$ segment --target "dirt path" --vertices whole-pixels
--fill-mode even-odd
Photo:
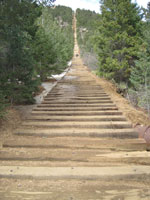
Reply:
[[[132,128],[132,124],[122,115],[122,111],[118,109],[119,102],[116,104],[115,100],[108,95],[97,78],[86,69],[78,55],[79,51],[75,35],[75,46],[73,62],[72,66],[66,75],[52,90],[44,99],[44,101],[33,110],[29,118],[22,123],[21,127],[13,132],[13,136],[4,142],[0,152],[0,199],[4,200],[97,200],[106,199],[121,200],[125,199],[146,200],[150,199],[150,191],[149,187],[150,183],[150,153],[145,151],[145,144],[142,139],[138,139],[138,135]]]

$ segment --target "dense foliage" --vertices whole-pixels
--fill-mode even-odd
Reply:
[[[78,40],[83,59],[86,51],[86,65],[89,59],[89,65],[94,64],[97,68],[97,73],[98,75],[112,80],[118,86],[118,91],[129,99],[134,105],[139,106],[145,109],[150,113],[150,3],[148,3],[147,9],[139,8],[136,4],[131,2],[131,0],[100,0],[101,15],[90,11],[77,9],[77,10]],[[98,63],[96,66],[96,60],[94,56],[94,61],[90,62],[93,60],[93,46],[98,57]]]
[[[54,21],[55,19],[60,20],[63,22],[67,23],[71,25],[72,23],[72,14],[73,16],[72,10],[71,8],[64,6],[56,6],[54,10],[53,8],[51,11]]]
[[[50,8],[43,8],[43,12],[41,16],[37,21],[38,26],[38,30],[36,34],[36,37],[34,45],[35,45],[35,60],[38,62],[36,71],[40,75],[42,80],[45,80],[47,76],[49,76],[53,73],[57,72],[57,73],[62,71],[67,66],[67,62],[72,58],[73,54],[73,40],[72,19],[72,12],[71,8],[66,7],[62,6],[57,7],[55,9],[48,7]],[[60,12],[62,7],[62,12],[58,13]],[[54,17],[58,15],[58,18]],[[63,19],[67,19],[64,22]]]
[[[89,10],[80,9],[77,9],[76,13],[77,21],[77,31],[78,41],[80,48],[80,52],[84,62],[90,69],[95,70],[97,67],[97,63],[98,63],[95,52],[94,51],[94,42],[93,37],[95,33],[96,29],[97,23],[99,20],[100,16],[101,15]]]
[[[136,64],[134,68],[132,68],[130,79],[132,86],[129,91],[129,93],[133,94],[136,99],[136,101],[135,103],[139,106],[145,108],[149,113],[150,115],[150,3],[148,4],[148,8],[149,9],[145,10],[145,21],[143,22],[142,29],[142,39],[141,37],[142,43],[138,51],[137,50],[138,58],[135,62],[135,64]]]
[[[80,46],[80,48],[86,51],[91,52],[93,51],[93,36],[95,32],[96,26],[96,24],[99,19],[100,15],[96,13],[93,11],[81,9],[77,9],[76,14],[77,22],[77,26],[78,42]]]
[[[99,21],[97,25],[97,31],[95,35],[95,41],[96,51],[98,55],[99,60],[99,64],[98,73],[99,75],[115,81],[117,84],[121,92],[125,92],[125,94],[134,104],[144,108],[150,112],[150,36],[149,32],[150,28],[150,4],[148,4],[148,9],[140,9],[136,4],[131,2],[131,0],[115,0],[117,1],[109,0],[101,0],[101,16]],[[146,20],[141,20],[143,16]]]
[[[67,66],[67,62],[71,59],[73,52],[73,43],[72,20],[72,9],[65,7],[59,7],[60,15],[58,13],[58,9],[50,7],[53,0],[45,0],[41,1],[29,0],[12,0],[14,1],[6,0],[0,2],[0,38],[1,36],[0,45],[0,114],[7,103],[34,103],[33,95],[38,89],[40,82],[53,73],[60,71]],[[62,19],[61,22],[53,16],[55,15],[59,15],[59,19]]]
[[[132,3],[131,4],[131,0],[118,0],[114,1],[110,0],[101,0],[101,18],[98,25],[98,34],[96,40],[97,51],[99,58],[99,74],[105,77],[113,79],[117,82],[128,81],[130,76],[131,69],[135,66],[135,62],[134,62],[137,57],[137,49],[139,49],[140,44],[141,28],[140,24],[141,22],[140,11],[136,4]]]
[[[35,21],[40,15],[40,7],[34,2],[27,0],[21,1],[15,0],[13,1],[7,0],[5,1],[1,1],[0,8],[0,31],[1,35],[0,48],[0,86],[1,94],[3,94],[5,99],[8,99],[11,103],[15,102],[19,103],[22,102],[24,103],[29,102],[29,103],[33,101],[32,94],[35,90],[35,86],[36,84],[34,79],[33,81],[33,72],[35,64],[33,57],[32,41],[34,40],[35,35],[37,27],[35,25]]]

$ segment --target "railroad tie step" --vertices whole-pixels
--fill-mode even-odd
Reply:
[[[108,104],[110,103],[106,104],[107,103],[101,104],[89,104],[91,103],[87,104],[82,104],[84,103],[80,104],[66,104],[64,103],[60,104],[54,103],[56,104],[49,104],[51,103],[47,104],[49,103],[45,104],[44,103],[37,105],[37,108],[43,107],[47,107],[52,108],[50,107],[55,108],[55,107],[60,108],[69,108],[67,107],[74,108],[78,107],[81,108],[86,108],[84,107],[88,108],[87,107],[93,108],[97,107],[95,108],[103,108],[107,107],[108,108],[112,107],[116,107],[116,105],[112,103]]]
[[[85,108],[89,107],[94,108],[94,107],[98,108],[102,108],[109,107],[107,108],[112,107],[116,107],[115,104],[111,103],[97,104],[92,104],[88,103],[87,105],[87,103],[77,104],[67,104],[64,102],[63,102],[60,104],[54,103],[56,104],[51,104],[51,102],[45,104],[44,102],[36,106],[39,107],[50,107],[55,108],[53,107],[61,108],[72,107],[70,108],[78,107],[82,108],[83,106],[83,108],[87,107]]]
[[[147,160],[150,164],[150,157],[149,152],[145,151],[134,151],[126,149],[119,150],[119,147],[116,152],[114,147],[114,149],[108,148],[83,148],[73,149],[70,147],[66,145],[66,148],[59,148],[57,149],[54,145],[53,148],[43,148],[41,152],[41,148],[31,148],[21,147],[20,149],[16,148],[6,148],[1,152],[0,156],[0,160],[11,161],[9,160],[24,161],[53,161],[53,162],[57,161],[61,162],[68,161],[76,162],[75,165],[78,165],[79,162],[85,162],[90,165],[90,164],[94,164],[99,165],[104,160],[104,158],[107,163],[116,162],[116,159],[118,164],[123,163],[123,159],[126,160],[126,164],[129,161],[126,159],[135,158],[147,158]],[[68,165],[68,163],[65,164]]]
[[[57,128],[87,128],[92,129],[101,128],[105,129],[109,128],[113,129],[128,128],[132,128],[132,126],[129,122],[125,121],[113,122],[115,121],[110,122],[104,121],[106,122],[93,122],[93,121],[89,123],[90,122],[79,122],[71,121],[73,122],[66,121],[62,121],[58,123],[59,122],[43,121],[27,121],[22,124],[24,126],[29,126],[42,127]]]
[[[81,116],[57,116],[41,115],[33,115],[29,117],[28,120],[38,121],[42,120],[40,121],[53,121],[57,122],[62,121],[70,121],[68,122],[73,121],[80,122],[82,121],[89,122],[96,121],[94,122],[103,121],[127,121],[125,117],[121,116],[117,116],[113,115],[112,116],[108,115],[109,116],[104,115],[96,116],[83,116],[85,115]]]
[[[10,166],[0,166],[0,177],[3,178],[32,179],[83,179],[97,179],[115,177],[122,177],[130,179],[132,177],[139,175],[150,175],[150,167],[148,166],[141,166],[133,165],[133,166],[113,167],[30,167]]]
[[[80,149],[81,150],[85,149],[86,150],[110,150],[115,152],[120,151],[135,151],[133,152],[140,151],[145,151],[146,147],[146,142],[142,139],[136,138],[138,139],[131,138],[133,139],[128,139],[124,138],[123,140],[118,138],[98,138],[92,137],[94,138],[88,137],[83,137],[85,138],[79,137],[75,137],[77,138],[71,137],[61,137],[57,138],[57,137],[50,138],[46,137],[22,136],[23,137],[18,136],[14,136],[12,139],[8,139],[4,142],[3,147],[4,148],[16,148],[16,149],[21,148],[25,148],[52,149],[56,149],[54,150],[65,149],[72,150],[72,151]],[[34,139],[34,144],[33,142]]]
[[[71,107],[60,107],[62,108],[58,107],[60,108],[56,107],[54,108],[53,106],[49,107],[45,107],[47,108],[41,106],[40,107],[34,108],[33,111],[102,111],[107,110],[105,111],[114,110],[118,110],[118,108],[116,107],[106,107],[102,108],[101,106],[101,108],[97,107],[93,108],[94,107],[73,107],[75,108]]]
[[[116,110],[104,111],[60,111],[62,112],[58,111],[39,111],[41,110],[35,111],[33,109],[32,114],[33,115],[43,115],[58,116],[82,116],[80,115],[85,116],[83,115],[88,116],[99,116],[103,115],[108,116],[108,115],[110,116],[114,115],[121,116],[122,114],[122,112]]]
[[[110,97],[90,97],[92,98],[86,97],[69,97],[69,98],[65,96],[63,97],[59,98],[65,100],[63,101],[68,100],[77,100],[81,101],[80,100],[84,101],[88,101],[91,100],[89,101],[96,100],[110,100]],[[55,100],[56,98],[53,97],[54,98],[46,97],[45,96],[44,100],[47,101]],[[58,96],[57,98],[58,99]]]
[[[132,129],[131,128],[117,129],[95,129],[81,128],[83,129],[77,128],[68,128],[70,129],[62,128],[56,129],[51,128],[51,129],[46,128],[42,129],[36,128],[35,127],[33,128],[19,129],[14,132],[15,135],[24,136],[44,137],[82,137],[109,138],[118,138],[122,139],[127,138],[138,138],[138,133]]]
[[[111,100],[71,100],[69,99],[65,100],[61,99],[56,101],[56,98],[55,100],[47,101],[49,100],[44,100],[43,103],[46,104],[50,104],[48,103],[53,104],[63,104],[61,103],[70,104],[79,104],[83,103],[87,104],[91,103],[89,104],[95,104],[99,103],[100,104],[104,104],[113,103],[113,101]]]

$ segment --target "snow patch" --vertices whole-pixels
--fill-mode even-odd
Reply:
[[[52,75],[52,79],[53,78],[57,81],[55,82],[44,82],[40,85],[44,88],[44,90],[41,94],[34,97],[34,98],[36,102],[36,104],[40,104],[43,100],[46,95],[47,97],[47,95],[53,88],[54,87],[56,86],[57,82],[61,80],[66,74],[69,70],[70,66],[72,65],[72,61],[69,61],[68,63],[68,67],[64,72],[60,74]]]

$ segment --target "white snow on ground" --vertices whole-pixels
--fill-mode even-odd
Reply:
[[[43,88],[45,89],[41,94],[34,97],[34,98],[36,102],[36,104],[40,104],[43,100],[43,99],[51,90],[57,83],[57,82],[52,83],[48,82],[43,82],[45,83],[42,83]]]
[[[35,101],[36,99],[36,104],[40,104],[43,100],[44,98],[52,89],[57,83],[57,82],[63,78],[68,71],[70,66],[72,65],[72,61],[69,61],[68,63],[68,67],[63,73],[56,75],[52,75],[52,78],[56,79],[56,82],[46,82],[42,83],[42,84],[41,86],[45,89],[41,94],[34,97]]]

